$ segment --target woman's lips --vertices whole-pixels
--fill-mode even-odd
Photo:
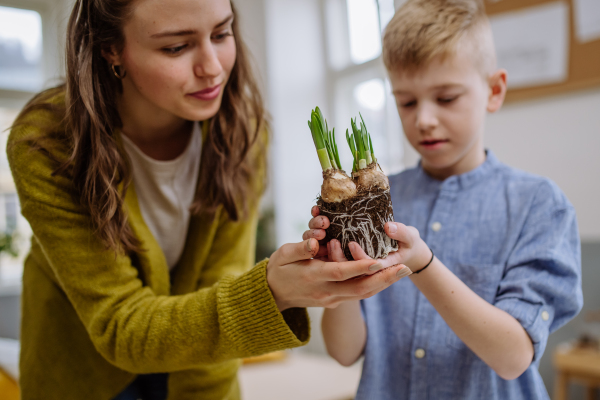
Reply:
[[[421,146],[428,150],[435,150],[441,147],[446,143],[449,141],[446,139],[440,139],[438,140],[424,140],[420,142]]]
[[[218,85],[196,92],[188,94],[193,97],[201,100],[208,101],[213,100],[219,96],[221,89],[221,85]]]

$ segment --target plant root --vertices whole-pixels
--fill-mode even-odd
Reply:
[[[358,243],[365,252],[373,259],[385,258],[391,252],[398,250],[398,243],[386,235],[384,229],[385,222],[393,221],[393,211],[389,189],[385,190],[374,188],[360,191],[357,196],[340,202],[330,203],[326,202],[320,197],[317,202],[321,214],[328,217],[330,221],[330,227],[326,230],[327,234],[324,240],[328,241],[332,239],[339,240],[347,260],[354,260],[347,245],[352,241]]]

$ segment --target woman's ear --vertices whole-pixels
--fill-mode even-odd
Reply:
[[[110,65],[120,66],[121,64],[121,58],[117,52],[115,50],[114,46],[107,46],[102,48],[101,53],[103,57],[104,58],[105,58]]]
[[[491,113],[495,112],[500,109],[504,101],[506,95],[507,87],[507,71],[503,69],[500,69],[493,74],[492,74],[488,80],[490,91],[488,100],[487,111]]]

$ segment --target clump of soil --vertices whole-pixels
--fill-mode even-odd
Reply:
[[[389,188],[385,189],[373,187],[367,189],[363,188],[359,190],[356,196],[337,202],[326,202],[319,196],[317,203],[320,210],[320,214],[326,216],[330,221],[330,226],[327,230],[325,241],[335,239],[339,240],[347,260],[354,260],[347,245],[352,241],[358,243],[365,252],[373,259],[385,258],[391,252],[398,250],[398,243],[386,235],[384,229],[385,222],[393,221],[393,211]]]

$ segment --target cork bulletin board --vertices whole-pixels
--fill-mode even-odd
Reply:
[[[546,82],[527,82],[511,87],[511,69],[507,67],[508,73],[509,88],[506,101],[511,102],[553,95],[600,86],[600,35],[597,34],[597,30],[600,19],[587,20],[588,31],[592,30],[596,33],[586,36],[582,36],[582,12],[588,11],[583,7],[588,4],[588,9],[598,10],[597,4],[593,3],[600,0],[485,0],[486,11],[494,27],[495,20],[505,20],[505,31],[509,30],[511,18],[517,21],[520,15],[535,14],[537,10],[557,7],[563,10],[565,23],[563,27],[564,33],[564,44],[562,39],[556,41],[563,43],[564,52],[560,52],[562,60],[562,75]],[[541,30],[534,22],[526,29],[521,30],[525,39],[529,35],[539,35]],[[548,22],[545,29],[553,29],[552,23]],[[499,52],[499,66],[502,67],[502,58]],[[559,64],[555,59],[554,65]],[[599,17],[595,14],[593,18]]]

